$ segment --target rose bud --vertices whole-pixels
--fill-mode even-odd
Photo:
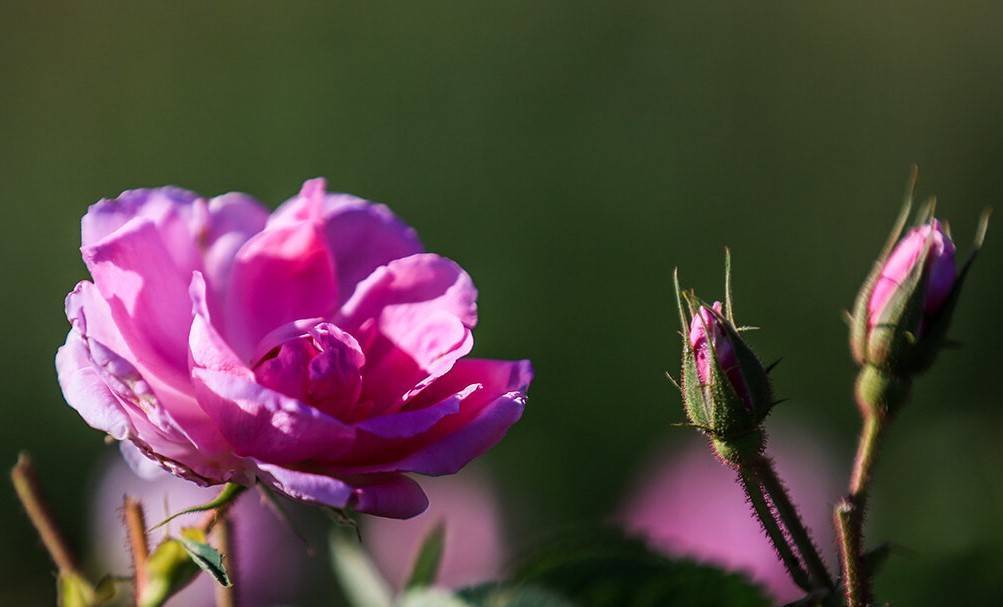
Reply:
[[[331,507],[397,518],[413,517],[427,508],[427,498],[411,473],[435,476],[454,473],[496,444],[522,415],[532,372],[529,362],[469,358],[477,316],[476,290],[469,275],[456,262],[425,251],[414,232],[386,207],[348,195],[327,193],[323,179],[306,181],[300,193],[271,213],[245,194],[228,194],[209,200],[179,188],[136,190],[94,204],[83,218],[81,251],[93,281],[81,281],[66,299],[66,311],[72,327],[55,360],[63,396],[88,424],[120,441],[127,459],[138,468],[150,463],[201,485],[260,483],[290,497]]]
[[[988,215],[984,215],[979,225],[974,251],[960,270],[956,268],[955,259],[956,248],[945,225],[932,216],[932,204],[921,215],[921,222],[899,239],[909,210],[911,193],[884,250],[858,296],[851,322],[851,349],[857,363],[873,374],[879,374],[889,381],[894,380],[904,389],[910,377],[929,368],[946,339],[946,333],[962,284],[976,252],[980,247],[987,227]]]
[[[719,301],[710,306],[697,302],[693,293],[681,294],[676,280],[676,290],[683,330],[682,381],[681,390],[690,423],[710,436],[719,455],[728,462],[744,452],[762,450],[763,437],[760,426],[774,404],[767,371],[741,337],[732,317],[730,291],[725,306]]]

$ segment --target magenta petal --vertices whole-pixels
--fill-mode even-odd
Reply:
[[[360,434],[357,446],[343,462],[331,464],[342,470],[358,473],[397,472],[415,472],[433,475],[452,474],[497,443],[521,416],[525,406],[525,394],[533,374],[528,361],[501,361],[481,359],[466,359],[457,362],[452,371],[431,385],[416,401],[437,401],[454,397],[460,400],[460,411],[447,415],[424,431],[409,436],[403,431],[399,439],[388,432],[383,435],[371,433]],[[423,409],[417,408],[397,414],[417,413]],[[385,421],[384,431],[392,430],[393,426]],[[433,408],[429,413],[441,413]]]
[[[328,195],[325,202],[323,231],[333,254],[338,270],[339,302],[347,301],[354,291],[357,284],[368,276],[377,268],[394,260],[423,252],[422,247],[414,230],[402,222],[384,205],[370,203],[350,195]]]
[[[378,267],[386,264],[395,259],[406,257],[424,251],[415,231],[400,220],[384,205],[370,202],[348,194],[325,194],[318,209],[323,223],[322,229],[338,269],[338,281],[339,303],[346,301],[353,293],[358,283],[368,276]],[[272,216],[271,225],[300,221],[310,216],[314,202],[309,196],[301,194],[291,199],[279,207]]]
[[[298,319],[328,316],[334,311],[337,295],[334,263],[325,241],[314,221],[266,229],[250,240],[238,251],[230,279],[230,288],[226,294],[225,337],[244,362],[249,362],[259,341],[274,329]]]
[[[476,291],[468,275],[453,261],[431,254],[420,254],[397,260],[379,268],[363,281],[339,314],[337,323],[357,336],[366,354],[364,399],[375,403],[377,414],[397,409],[411,390],[447,373],[457,359],[469,353],[473,342],[471,330],[476,322]]]
[[[336,419],[308,405],[257,384],[252,377],[198,368],[192,370],[192,376],[199,402],[218,427],[238,455],[257,458],[272,463],[284,465],[320,458],[337,457],[352,447],[355,431]]]
[[[179,389],[187,383],[187,336],[191,320],[190,305],[187,290],[190,275],[182,276],[164,245],[154,223],[148,219],[138,218],[130,221],[105,239],[82,248],[84,259],[102,296],[108,303],[113,321],[132,353],[161,378]]]
[[[288,496],[296,499],[316,502],[336,508],[344,508],[348,506],[353,494],[353,488],[341,480],[328,476],[291,470],[275,465],[259,463],[258,467],[261,472],[259,480]]]
[[[526,399],[525,395],[519,392],[510,392],[496,398],[483,407],[474,419],[470,420],[466,425],[441,439],[431,443],[399,461],[394,465],[393,470],[434,475],[453,474],[475,458],[483,454],[503,438],[509,427],[519,420],[524,410]]]
[[[405,475],[390,475],[373,482],[357,487],[352,507],[357,511],[387,518],[405,519],[413,517],[425,511],[428,506],[428,499],[418,483]]]
[[[388,439],[409,438],[416,436],[430,429],[446,417],[460,412],[462,401],[479,388],[479,385],[472,385],[434,405],[418,409],[398,412],[370,418],[359,422],[355,424],[356,429]]]
[[[318,503],[337,508],[349,508],[361,512],[391,518],[408,518],[421,513],[427,508],[428,500],[418,484],[403,475],[381,475],[369,478],[357,479],[350,484],[335,477],[307,472],[292,470],[268,464],[259,464],[260,481],[293,498]]]

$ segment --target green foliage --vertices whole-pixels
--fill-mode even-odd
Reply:
[[[516,571],[512,581],[558,592],[577,604],[590,607],[619,607],[627,604],[636,607],[666,607],[679,606],[694,607],[727,605],[731,607],[765,607],[769,602],[762,590],[742,576],[686,560],[672,560],[653,553],[640,541],[627,538],[610,528],[569,533],[547,544]]]
[[[471,607],[575,607],[576,604],[565,598],[552,592],[533,586],[509,584],[486,584],[461,590],[458,594]]]
[[[220,584],[226,588],[232,585],[223,563],[223,555],[209,544],[203,531],[193,528],[183,530],[179,541],[191,558],[200,568],[208,573]]]
[[[444,522],[438,522],[428,534],[424,540],[413,565],[409,579],[405,587],[409,589],[433,585],[437,578],[442,558],[445,539],[445,526]]]
[[[393,601],[393,594],[389,585],[379,573],[354,533],[350,536],[342,530],[335,529],[330,536],[331,560],[335,575],[348,604],[354,607],[389,607]]]

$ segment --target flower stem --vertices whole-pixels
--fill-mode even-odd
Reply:
[[[885,409],[878,407],[866,408],[862,406],[860,410],[865,411],[863,428],[860,436],[849,487],[850,493],[837,505],[834,516],[838,534],[843,573],[844,589],[848,607],[866,607],[872,601],[871,582],[862,561],[863,547],[863,528],[867,497],[879,445],[886,422]]]
[[[812,587],[834,590],[833,580],[797,510],[775,469],[772,461],[764,455],[760,455],[753,460],[754,468],[762,483],[764,489],[774,506],[778,516],[796,547],[814,583]]]
[[[43,499],[37,477],[29,455],[23,452],[19,456],[16,464],[11,471],[11,478],[17,495],[49,554],[61,573],[72,574],[80,574],[75,560],[53,519],[49,508]]]
[[[844,498],[837,504],[834,515],[834,521],[837,532],[837,538],[842,566],[844,592],[848,607],[863,607],[869,599],[868,585],[863,578],[864,573],[860,557],[860,553],[862,540],[860,530],[857,526],[857,519],[853,516],[854,506],[849,498]]]
[[[237,564],[233,533],[233,524],[230,516],[224,514],[218,518],[214,530],[217,546],[226,559],[226,566],[230,576],[234,582],[229,588],[217,584],[215,590],[215,601],[216,607],[239,607],[236,585]]]
[[[761,483],[757,475],[751,470],[745,467],[738,467],[738,473],[741,484],[755,513],[778,555],[792,579],[802,589],[809,592],[812,588],[811,581],[794,552],[789,545],[786,537],[780,527],[776,518],[776,513],[771,509],[764,496]]]
[[[147,562],[149,555],[149,548],[144,513],[141,503],[126,495],[123,506],[124,520],[133,560],[134,572],[134,588],[137,605],[146,586],[147,576]]]

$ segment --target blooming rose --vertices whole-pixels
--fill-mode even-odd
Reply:
[[[260,482],[291,497],[384,516],[406,518],[424,511],[428,501],[418,484],[404,473],[452,474],[496,443],[522,414],[532,373],[529,362],[463,358],[471,351],[476,314],[476,292],[468,275],[455,262],[423,251],[415,233],[385,207],[347,195],[325,193],[325,181],[316,178],[272,214],[246,195],[232,193],[208,200],[178,188],[134,190],[93,205],[82,220],[82,255],[94,282],[83,281],[67,296],[66,309],[72,328],[55,361],[65,398],[90,425],[121,441],[126,458],[137,464],[147,457],[174,474],[204,484]]]

